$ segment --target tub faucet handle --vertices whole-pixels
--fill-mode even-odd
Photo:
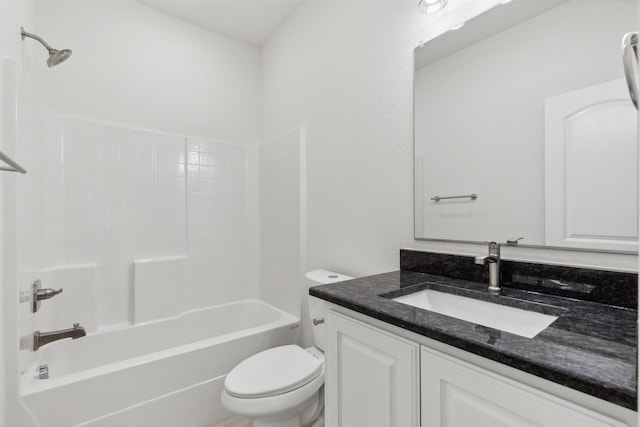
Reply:
[[[41,288],[41,282],[38,278],[32,285],[32,314],[38,311],[40,307],[40,301],[44,300],[49,299],[61,293],[64,290],[61,288],[57,290],[48,288],[44,289]]]
[[[42,300],[51,298],[56,295],[62,292],[64,290],[61,288],[58,290],[48,288],[46,289],[42,289],[38,290],[36,295],[38,300]]]

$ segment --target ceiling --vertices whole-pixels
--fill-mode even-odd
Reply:
[[[260,48],[270,36],[291,16],[304,0],[139,0],[141,3],[168,14]]]

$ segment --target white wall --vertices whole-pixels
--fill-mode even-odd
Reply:
[[[2,346],[2,365],[3,375],[0,379],[0,425],[12,425],[6,420],[10,419],[16,425],[28,425],[29,419],[27,415],[19,411],[20,405],[17,391],[18,385],[15,379],[18,373],[18,343],[20,334],[17,326],[19,314],[17,302],[19,297],[17,281],[17,210],[16,183],[22,176],[4,173],[0,177],[2,208],[0,212],[0,220],[2,224],[2,256],[0,270],[0,291],[2,306],[0,321],[3,339]],[[17,135],[17,120],[16,113],[18,102],[22,109],[33,101],[33,85],[26,77],[21,66],[22,58],[28,58],[30,53],[23,53],[21,49],[20,25],[31,25],[34,21],[33,4],[26,2],[0,2],[2,66],[0,70],[3,86],[0,92],[2,107],[0,118],[0,126],[1,130],[0,147],[3,151],[17,159],[23,166],[28,167],[22,155],[20,140],[24,135]],[[16,98],[12,99],[11,92],[15,92]],[[40,254],[36,253],[32,257],[36,257]]]
[[[70,60],[50,70],[45,66],[46,50],[28,38],[23,44],[23,51],[37,54],[35,61],[25,56],[24,66],[26,79],[37,87],[37,100],[46,113],[23,114],[21,129],[28,130],[23,157],[31,159],[32,172],[19,182],[19,222],[18,271],[43,276],[63,276],[79,267],[96,269],[95,282],[85,286],[95,288],[95,319],[86,320],[88,331],[141,319],[134,312],[140,289],[135,289],[133,262],[142,260],[186,257],[186,283],[177,295],[164,295],[155,306],[167,305],[166,314],[258,295],[257,147],[251,147],[258,139],[259,56],[257,49],[168,16],[135,2],[38,2],[35,7],[36,23],[29,31],[41,34],[53,44],[56,39],[75,51]],[[62,328],[55,316],[37,325],[39,329]],[[74,31],[82,22],[92,23],[91,31]],[[28,255],[34,253],[42,254],[38,261]],[[179,310],[170,307],[179,298]],[[30,278],[20,281],[21,290]],[[55,299],[48,303],[55,310]]]
[[[41,56],[35,63],[27,62],[26,67],[37,74],[38,88],[42,101],[48,109],[67,115],[101,120],[144,129],[254,144],[259,141],[259,54],[257,48],[225,37],[167,15],[134,1],[36,1],[36,28],[24,28],[40,35],[54,47],[73,49],[73,55],[67,62],[52,69],[45,67],[46,51],[33,40],[26,42],[27,51],[38,50]]]
[[[248,169],[257,169],[256,148],[199,138],[191,138],[45,114],[32,113],[21,121],[29,137],[22,141],[24,158],[38,160],[29,162],[31,172],[18,181],[18,267],[21,291],[26,291],[34,279],[41,279],[44,287],[65,288],[62,295],[42,304],[44,309],[34,316],[26,309],[22,327],[35,317],[38,330],[62,329],[78,321],[90,332],[100,328],[176,315],[186,310],[257,296],[258,236],[251,232],[256,223],[256,180],[248,181]],[[176,270],[175,265],[181,266],[172,281],[167,274],[152,274]],[[141,270],[149,272],[142,279]]]
[[[418,13],[415,2],[306,2],[263,48],[263,136],[267,138],[300,125],[307,127],[308,161],[308,269],[327,268],[358,276],[398,269],[398,249],[404,247],[436,250],[455,253],[474,254],[487,251],[485,246],[415,241],[413,235],[413,48],[481,9],[499,2],[495,1],[450,3],[444,14],[429,16]],[[549,262],[633,270],[637,270],[637,257],[576,252],[505,248],[503,256],[513,259],[531,259]]]
[[[259,136],[259,49],[166,15],[134,1],[50,1],[20,3],[30,5],[34,18],[29,22],[7,15],[2,29],[13,28],[10,48],[2,53],[17,58],[26,84],[36,87],[33,103],[48,112],[42,123],[25,124],[25,128],[41,129],[43,160],[48,175],[41,185],[46,202],[41,211],[45,227],[43,268],[54,269],[61,266],[97,262],[101,271],[101,310],[98,323],[101,327],[131,320],[127,270],[104,273],[141,258],[191,255],[188,271],[196,284],[185,295],[184,307],[191,308],[257,294],[257,171],[247,172],[247,168],[257,169],[257,150],[246,146],[257,144]],[[70,60],[52,69],[46,68],[46,50],[32,39],[20,40],[19,27],[40,35],[55,47],[73,49]],[[170,207],[165,197],[164,168],[174,168],[166,171],[182,193],[173,198],[183,204]],[[151,224],[163,222],[166,230],[160,233],[142,219],[135,230],[126,230],[126,216],[149,216]],[[172,142],[179,155],[164,160],[162,146]],[[140,207],[164,204],[155,214]],[[118,201],[107,200],[108,191],[121,194]],[[155,189],[144,192],[144,175]],[[170,217],[182,223],[172,228],[168,223]],[[111,220],[112,234],[104,226]],[[23,198],[32,197],[28,190]]]
[[[306,264],[305,244],[306,232],[306,215],[304,211],[306,204],[306,158],[305,129],[297,129],[261,144],[260,149],[260,293],[260,298],[279,308],[300,317],[301,309],[300,301],[301,297],[300,288]]]
[[[23,176],[1,174],[3,235],[2,310],[4,389],[7,414],[0,418],[0,425],[32,425],[27,414],[21,412],[17,390],[18,381],[38,353],[18,351],[18,336],[67,326],[71,313],[91,330],[136,320],[133,261],[188,256],[181,298],[149,302],[164,309],[144,316],[175,313],[173,302],[182,310],[258,296],[258,211],[257,174],[259,127],[259,50],[171,17],[133,1],[105,2],[1,2],[2,55],[17,64],[18,122],[17,138],[0,140],[0,147],[24,163],[29,173]],[[66,288],[60,296],[44,302],[40,313],[34,317],[26,304],[17,304],[19,292],[27,289],[36,276],[46,281],[45,286]],[[46,68],[46,50],[35,41],[20,39],[20,25],[58,47],[74,49],[70,60],[52,69]],[[62,302],[83,300],[85,309]]]

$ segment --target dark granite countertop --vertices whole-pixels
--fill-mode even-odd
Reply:
[[[637,410],[637,370],[636,365],[637,333],[637,311],[632,309],[514,289],[504,288],[501,296],[488,295],[486,284],[408,271],[397,271],[333,284],[312,287],[308,293],[314,296],[413,332],[436,340],[630,409]],[[461,320],[396,302],[389,299],[428,288],[464,295],[472,292],[479,298],[506,305],[521,306],[523,300],[537,307],[539,311],[561,315],[557,320],[533,338],[527,338]]]

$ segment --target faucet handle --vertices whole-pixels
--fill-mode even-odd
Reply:
[[[485,265],[487,260],[488,256],[485,256],[482,255],[474,257],[474,263],[480,265]]]
[[[49,299],[56,295],[61,293],[64,290],[61,288],[58,290],[48,288],[46,289],[41,289],[37,290],[36,294],[37,300],[40,300]]]
[[[488,255],[482,255],[474,257],[474,263],[480,265],[484,265],[489,262],[490,263],[499,262],[500,254],[500,244],[493,241],[488,242]]]
[[[509,239],[506,241],[507,245],[517,245],[519,240],[521,240],[525,238],[523,237],[515,237],[510,239]]]
[[[40,301],[52,298],[56,295],[60,294],[63,290],[62,288],[56,290],[48,288],[43,290],[41,287],[41,282],[38,278],[32,285],[32,314],[38,311],[40,307]]]
[[[500,244],[493,241],[490,241],[488,247],[488,253],[489,257],[499,258],[500,256]]]

